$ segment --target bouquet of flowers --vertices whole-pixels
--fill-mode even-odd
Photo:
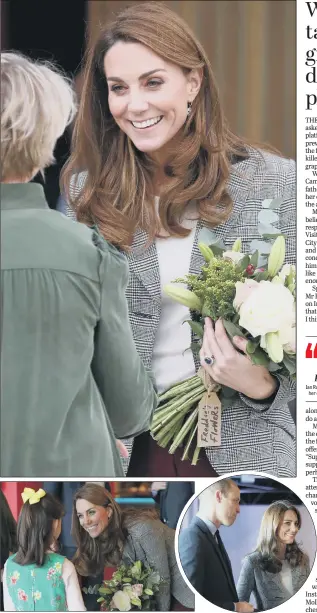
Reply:
[[[247,340],[247,354],[254,365],[264,365],[271,373],[278,373],[294,378],[296,369],[295,330],[295,266],[284,264],[285,254],[285,240],[282,235],[278,235],[272,246],[269,255],[264,257],[257,251],[251,254],[241,253],[241,239],[237,239],[229,252],[217,244],[209,246],[202,242],[198,246],[206,262],[199,275],[188,274],[184,279],[177,279],[174,283],[185,283],[189,289],[172,284],[165,287],[165,292],[175,300],[189,307],[192,319],[187,321],[194,333],[194,341],[191,346],[192,351],[198,353],[201,347],[204,330],[204,317],[209,317],[214,321],[221,318],[229,338],[240,336]],[[174,453],[178,447],[184,446],[183,460],[188,459],[191,446],[198,432],[199,419],[199,407],[207,403],[206,392],[218,393],[219,409],[229,407],[238,392],[214,382],[204,370],[200,369],[196,375],[191,378],[173,386],[160,395],[160,401],[151,426],[151,435],[161,447],[169,446],[169,453]],[[192,464],[196,465],[199,455],[201,441],[200,437],[193,453]],[[217,411],[211,411],[212,419],[217,420]]]
[[[131,566],[122,564],[112,576],[111,580],[105,580],[99,590],[101,597],[96,601],[102,603],[101,609],[105,611],[128,611],[132,610],[149,611],[155,611],[155,595],[159,590],[160,585],[163,583],[158,573],[150,567],[145,567],[141,561],[137,561]]]

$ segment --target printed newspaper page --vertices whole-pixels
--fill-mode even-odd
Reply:
[[[298,124],[297,129],[297,146],[298,200],[297,204],[298,234],[298,308],[297,312],[298,332],[298,368],[297,413],[298,455],[298,472],[296,484],[296,490],[310,511],[316,526],[317,514],[317,2],[300,2],[297,7],[297,34],[298,38],[297,55],[298,80],[297,101]],[[310,613],[317,611],[317,568],[316,563],[307,582],[298,595],[298,610]]]

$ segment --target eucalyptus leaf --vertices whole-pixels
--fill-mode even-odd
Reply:
[[[246,338],[245,334],[242,332],[241,328],[232,322],[224,319],[222,319],[223,324],[226,330],[226,331],[231,339],[235,336],[239,336],[245,338]]]
[[[277,234],[275,233],[273,234],[262,234],[263,238],[270,239],[275,239],[277,238]],[[283,236],[286,240],[287,238],[288,237],[284,234],[280,234],[282,233],[278,232],[278,236]]]
[[[226,250],[226,248],[221,246],[218,244],[211,244],[209,246],[215,256],[222,256],[223,254]]]
[[[97,599],[97,603],[104,602],[105,602],[105,599],[102,597],[101,597]]]
[[[277,197],[279,198],[271,199],[265,199],[262,203],[262,207],[265,209],[269,208],[270,209],[278,209],[282,203],[283,202],[283,198],[281,197]]]
[[[269,224],[264,224],[260,222],[258,225],[258,230],[260,235],[262,236],[267,235],[271,235],[276,236],[280,234],[280,230]]]
[[[251,241],[250,246],[251,251],[257,250],[262,254],[268,254],[270,253],[273,245],[265,241],[257,239],[255,239]]]
[[[202,242],[208,245],[212,244],[218,241],[219,240],[215,232],[207,227],[203,227],[200,231],[198,237],[199,242]]]
[[[259,212],[258,218],[259,222],[263,223],[264,224],[269,224],[277,222],[279,220],[279,216],[273,210],[269,209],[264,209]]]
[[[193,331],[199,338],[203,338],[204,333],[204,329],[202,324],[198,322],[190,320],[186,320],[182,323],[188,323]]]

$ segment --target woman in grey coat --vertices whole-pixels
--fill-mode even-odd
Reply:
[[[123,476],[123,469],[115,439],[139,434],[148,429],[152,413],[156,405],[156,396],[151,379],[137,352],[130,327],[125,292],[128,281],[128,265],[123,255],[94,231],[81,224],[72,222],[47,206],[42,186],[31,182],[34,176],[52,162],[56,140],[63,132],[75,109],[72,87],[55,69],[13,53],[2,53],[1,58],[1,233],[2,322],[1,421],[1,477],[88,477]]]
[[[191,317],[189,309],[175,302],[164,293],[164,286],[190,273],[199,274],[205,261],[198,247],[199,243],[221,243],[229,251],[235,240],[241,238],[243,252],[270,253],[271,239],[263,240],[262,236],[282,234],[286,236],[286,262],[294,265],[296,250],[295,168],[292,161],[254,147],[230,131],[224,118],[208,56],[186,23],[165,4],[143,2],[126,8],[101,30],[87,56],[81,100],[74,133],[72,153],[64,174],[70,216],[88,224],[96,223],[105,237],[118,243],[126,250],[130,276],[127,292],[130,319],[137,349],[145,366],[153,371],[159,393],[194,375],[200,366],[199,356],[191,351],[191,328],[183,322]],[[293,381],[277,372],[273,375],[263,366],[254,366],[245,354],[246,340],[241,338],[234,346],[229,342],[222,321],[215,322],[215,352],[211,346],[209,354],[219,355],[208,371],[215,381],[238,392],[221,414],[221,443],[200,449],[198,465],[192,466],[189,460],[180,461],[185,449],[177,449],[174,455],[158,445],[148,432],[134,438],[127,477],[208,477],[245,470],[263,471],[282,477],[295,477],[295,426],[287,404],[295,395]],[[274,199],[274,211],[266,207]]]
[[[256,550],[244,558],[237,586],[239,600],[249,600],[252,592],[255,598],[257,611],[265,611],[275,607],[286,601],[300,589],[310,574],[310,568],[308,556],[304,553],[295,540],[296,535],[301,526],[301,517],[297,508],[288,501],[278,501],[271,504],[265,512],[261,524]]]
[[[74,495],[73,516],[73,534],[78,548],[73,561],[78,573],[82,578],[85,605],[88,610],[97,610],[98,586],[102,583],[105,567],[116,567],[123,563],[129,565],[139,561],[157,571],[164,582],[156,595],[156,608],[160,611],[170,611],[180,604],[187,608],[194,609],[194,596],[182,577],[176,561],[174,545],[175,531],[161,522],[153,512],[145,510],[121,509],[106,489],[92,483],[86,483]]]

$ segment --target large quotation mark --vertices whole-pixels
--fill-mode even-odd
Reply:
[[[315,345],[313,350],[312,345],[312,343],[308,343],[307,347],[306,348],[306,358],[317,358],[317,342]]]

